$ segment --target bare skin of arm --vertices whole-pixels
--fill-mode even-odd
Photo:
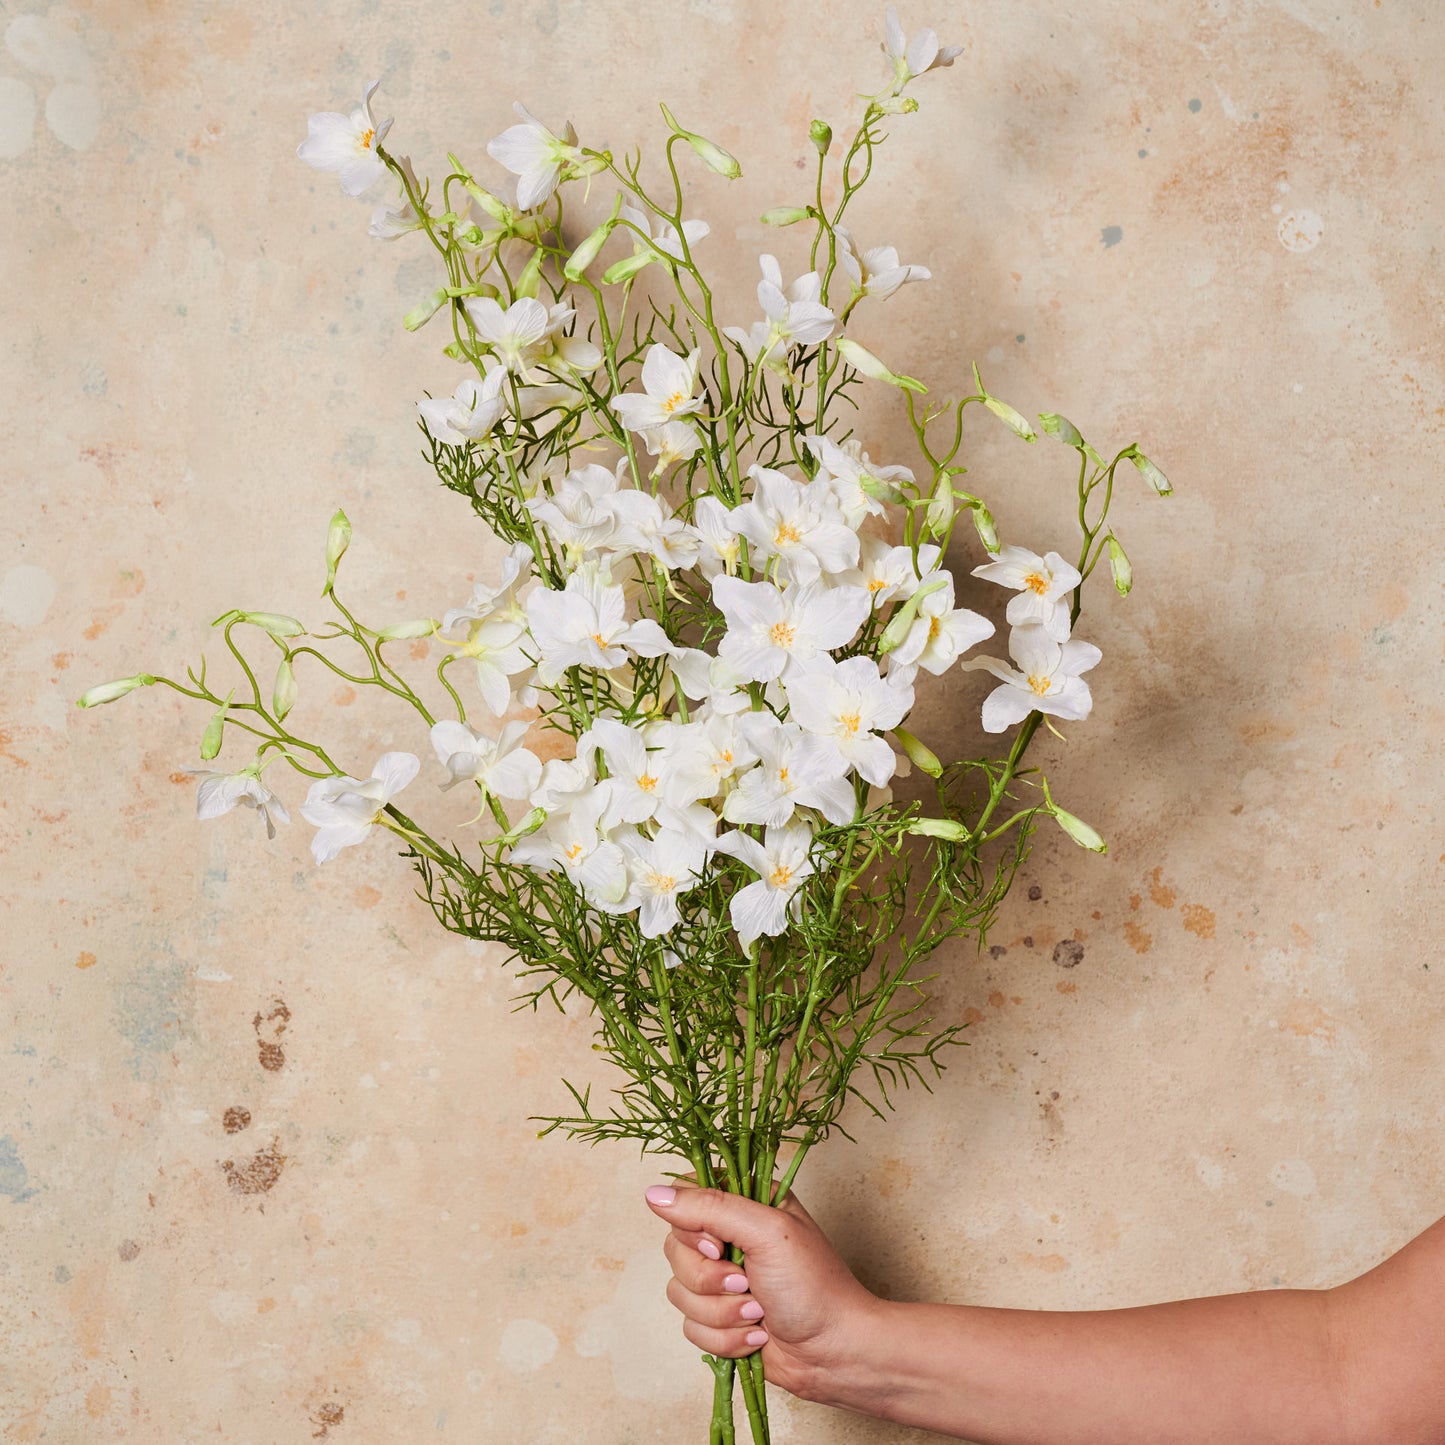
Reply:
[[[988,1445],[1445,1445],[1445,1219],[1438,1222],[1382,1264],[1347,1284],[1326,1290],[1271,1290],[1101,1311],[1057,1312],[892,1302],[879,1299],[859,1284],[798,1200],[790,1194],[778,1208],[680,1184],[647,1191],[652,1212],[673,1226],[663,1246],[674,1271],[667,1296],[682,1313],[685,1338],[710,1353],[736,1359],[761,1348],[767,1379],[801,1398]],[[722,1259],[724,1240],[746,1251],[742,1268]]]

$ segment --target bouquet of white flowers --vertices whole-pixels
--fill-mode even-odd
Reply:
[[[232,677],[217,683],[204,660],[181,680],[145,673],[89,690],[83,707],[162,684],[210,710],[199,751],[208,765],[233,736],[253,751],[235,770],[201,769],[199,816],[255,807],[271,835],[290,815],[265,773],[277,759],[313,781],[301,808],[321,864],[382,829],[400,843],[445,928],[505,947],[532,1001],[584,999],[621,1081],[606,1106],[570,1085],[571,1111],[544,1122],[581,1139],[624,1138],[686,1161],[701,1182],[771,1203],[853,1097],[877,1112],[934,1071],[961,1030],[930,1021],[918,967],[949,938],[983,937],[1043,815],[1088,849],[1105,849],[1097,832],[1059,806],[1026,751],[1042,722],[1086,718],[1098,648],[1073,636],[1085,582],[1105,557],[1119,594],[1130,590],[1130,564],[1107,521],[1116,471],[1127,460],[1160,495],[1170,488],[1134,445],[1105,460],[1064,417],[1044,413],[1040,424],[1077,456],[1078,558],[1001,543],[984,500],[958,487],[964,413],[977,404],[1030,443],[1035,429],[973,375],[967,395],[940,401],[845,334],[856,311],[930,275],[888,247],[862,248],[844,221],[894,117],[916,110],[912,82],[956,56],[927,30],[907,41],[890,10],[884,47],[891,66],[830,182],[831,127],[812,122],[813,196],[767,212],[765,223],[810,233],[806,271],[789,282],[774,255],[760,257],[759,319],[723,327],[700,261],[709,226],[686,214],[680,159],[735,178],[740,163],[666,110],[665,185],[643,183],[641,160],[587,147],[525,112],[486,148],[517,180],[512,202],[483,186],[455,154],[439,187],[385,148],[370,85],[355,112],[313,116],[299,155],[358,195],[390,177],[396,188],[370,218],[375,238],[424,237],[446,278],[403,325],[450,324],[445,353],[466,372],[450,394],[416,404],[430,467],[508,547],[499,575],[438,617],[373,627],[343,603],[337,576],[352,530],[338,511],[326,542],[326,623],[232,609],[216,620]],[[462,788],[473,804],[448,826],[422,826],[396,800],[422,769],[416,752],[390,751],[357,777],[289,720],[307,668],[389,695],[427,732],[443,790]],[[991,673],[981,728],[1011,737],[1005,754],[944,762],[906,728],[919,682],[956,667]],[[972,572],[1008,590],[1009,659],[963,655],[995,633],[994,623],[957,603],[946,554],[964,512],[989,558]],[[867,387],[905,403],[922,468],[873,462],[849,428]],[[769,1438],[760,1354],[708,1360],[716,1377],[710,1441],[733,1441],[733,1394],[739,1380],[754,1442]],[[579,238],[564,208],[564,186],[583,177],[617,186],[606,219]],[[890,783],[911,766],[934,779],[929,807],[894,799]],[[412,672],[434,647],[425,682]]]

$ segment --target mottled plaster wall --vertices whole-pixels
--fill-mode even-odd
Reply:
[[[313,614],[326,518],[344,504],[359,534],[348,565],[374,610],[410,615],[454,605],[497,554],[428,482],[412,429],[414,397],[453,384],[436,335],[406,336],[397,319],[434,282],[419,246],[368,242],[365,209],[293,159],[309,110],[344,106],[378,73],[394,146],[428,170],[453,146],[478,159],[515,98],[618,148],[657,134],[652,99],[664,95],[745,160],[740,184],[701,178],[694,194],[737,320],[749,320],[757,251],[792,244],[750,219],[799,192],[809,116],[844,122],[879,62],[873,7],[727,0],[315,6],[11,0],[0,9],[0,166],[7,192],[0,624],[0,821],[5,885],[0,933],[0,1439],[7,1441],[628,1441],[699,1438],[706,1380],[663,1297],[659,1229],[638,1202],[655,1166],[535,1135],[527,1116],[562,1108],[558,1069],[600,1080],[585,1019],[515,1013],[491,955],[440,934],[384,845],[313,868],[303,824],[266,846],[252,814],[200,827],[190,816],[197,719],[156,691],[97,715],[70,706],[90,682],[195,656],[208,620],[233,603]],[[995,390],[1025,410],[1060,409],[1103,446],[1138,438],[1178,487],[1167,505],[1130,488],[1117,513],[1139,585],[1086,623],[1103,650],[1093,719],[1040,748],[1060,796],[1110,837],[1107,860],[1042,834],[986,955],[948,955],[937,998],[973,1040],[934,1093],[814,1155],[800,1190],[870,1285],[895,1295],[1057,1309],[1346,1279],[1403,1243],[1442,1212],[1441,743],[1441,80],[1445,34],[1426,0],[1102,0],[1089,6],[986,0],[905,11],[969,47],[889,143],[856,227],[936,274],[877,311],[866,338],[944,391],[978,358]],[[1042,546],[1069,534],[1071,481],[1059,451],[976,426],[968,458],[1007,535]],[[956,673],[931,695],[918,729],[942,750],[973,748],[981,679]],[[810,1445],[923,1438],[779,1400],[779,1439]],[[345,756],[360,764],[396,738],[384,713],[356,706]],[[865,426],[874,456],[900,454],[906,433],[882,406]]]

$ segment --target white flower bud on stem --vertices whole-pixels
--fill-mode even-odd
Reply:
[[[272,700],[273,712],[278,721],[283,721],[295,705],[298,697],[298,689],[291,660],[289,655],[282,659],[278,667],[273,687]]]
[[[330,520],[326,548],[327,580],[321,596],[329,595],[333,588],[339,562],[349,546],[353,534],[349,520],[343,510],[338,509]]]
[[[893,730],[894,734],[906,755],[913,764],[929,775],[936,778],[942,775],[943,766],[937,755],[910,732],[900,727]]]
[[[157,681],[154,676],[146,674],[138,674],[130,677],[101,684],[88,689],[77,701],[77,707],[88,708],[105,704],[116,700],[140,688],[152,685]]]
[[[1122,546],[1111,531],[1106,539],[1111,572],[1116,589],[1121,596],[1127,596],[1132,586],[1132,567]]]
[[[666,105],[662,104],[660,108],[669,127],[675,135],[684,140],[711,170],[730,179],[735,179],[741,176],[741,166],[737,159],[724,149],[699,134],[686,130],[678,124]]]
[[[1122,455],[1127,456],[1157,494],[1161,496],[1172,495],[1173,488],[1161,470],[1137,449],[1137,445],[1131,445]]]
[[[836,344],[838,352],[848,364],[866,376],[883,381],[898,388],[919,393],[926,393],[927,388],[919,381],[911,377],[893,372],[874,354],[850,339],[842,338]]]

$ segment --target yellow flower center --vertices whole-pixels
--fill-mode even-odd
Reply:
[[[889,584],[885,578],[873,578],[868,583],[868,588],[871,593],[876,593],[885,589]]]
[[[792,648],[796,634],[796,625],[786,622],[777,622],[769,630],[769,638],[773,646],[784,649]]]
[[[358,137],[358,148],[361,150],[370,150],[376,133],[374,128],[369,128]]]
[[[801,533],[790,523],[784,522],[779,524],[775,534],[774,543],[775,547],[793,546],[798,544],[801,539]]]
[[[859,712],[841,715],[838,720],[840,732],[849,737],[855,736],[861,726],[861,718]]]
[[[928,643],[931,644],[937,639],[941,630],[941,619],[936,616],[930,616],[929,621]]]
[[[1027,679],[1028,685],[1035,695],[1042,697],[1048,695],[1051,689],[1052,676],[1029,675]]]
[[[575,843],[566,849],[565,856],[568,862],[573,863],[577,862],[584,852],[584,846],[580,843]]]
[[[607,644],[603,636],[597,631],[590,635],[595,644],[600,648],[605,648]]]
[[[1040,596],[1045,595],[1049,589],[1050,581],[1049,577],[1039,572],[1029,572],[1024,579],[1026,589]]]
[[[681,405],[688,400],[688,393],[682,390],[675,390],[661,402],[661,406],[663,411],[670,416]]]
[[[644,792],[651,793],[655,790],[658,780],[655,775],[646,774],[639,776],[636,780],[637,786]]]
[[[795,870],[788,865],[778,864],[768,877],[769,884],[775,888],[784,888],[790,882]]]
[[[651,871],[648,876],[648,884],[655,892],[670,892],[676,887],[675,875]]]

